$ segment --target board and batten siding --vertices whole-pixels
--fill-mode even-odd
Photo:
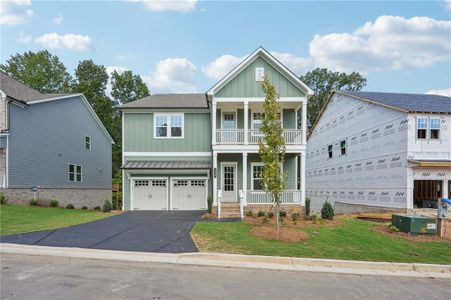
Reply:
[[[210,114],[207,110],[205,113],[184,113],[184,138],[167,138],[154,139],[154,112],[130,113],[124,113],[124,152],[211,152],[211,127]]]
[[[29,188],[33,186],[40,186],[40,188],[111,188],[112,168],[112,144],[92,115],[80,96],[30,105],[22,108],[15,105],[10,105],[9,163],[9,188]],[[69,182],[68,168],[71,163],[82,166],[82,182]],[[85,136],[91,136],[92,150],[85,149]]]
[[[271,65],[262,57],[258,57],[215,94],[215,97],[265,97],[261,87],[261,82],[255,80],[255,68],[263,66],[265,74],[275,87],[277,92],[280,97],[303,97],[306,95],[290,81]]]

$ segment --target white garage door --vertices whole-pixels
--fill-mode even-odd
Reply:
[[[207,209],[206,196],[207,198],[207,184],[206,179],[172,179],[172,195],[171,208],[175,210],[203,210]]]
[[[150,180],[134,180],[133,201],[133,210],[168,210],[167,185],[167,179],[154,179]]]

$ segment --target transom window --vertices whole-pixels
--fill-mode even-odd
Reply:
[[[261,163],[256,163],[252,164],[252,184],[251,189],[254,190],[263,190],[262,175],[263,168],[263,164]]]
[[[69,164],[69,171],[68,169],[69,177],[69,181],[72,182],[81,182],[82,180],[82,167],[81,165]]]
[[[85,136],[85,149],[90,150],[91,150],[91,137],[87,136]]]
[[[426,139],[427,137],[427,118],[418,118],[417,121],[417,139]]]
[[[154,138],[183,138],[184,132],[184,114],[162,113],[155,113],[154,124],[155,131],[154,134]]]
[[[430,130],[431,130],[430,134],[430,138],[433,139],[438,139],[440,138],[440,134],[441,120],[437,118],[431,118],[430,121]]]

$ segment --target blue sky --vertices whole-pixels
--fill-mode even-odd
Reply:
[[[363,72],[368,80],[367,90],[422,93],[433,90],[437,93],[451,94],[451,5],[450,1],[382,2],[359,1],[272,2],[250,1],[246,2],[216,1],[159,2],[134,0],[130,1],[42,1],[16,0],[12,1],[2,1],[0,62],[4,63],[10,56],[18,52],[46,49],[59,56],[71,73],[81,59],[91,59],[110,68],[120,70],[129,69],[143,77],[153,93],[158,92],[204,92],[243,57],[261,45],[271,52],[298,75],[319,66],[334,70]]]

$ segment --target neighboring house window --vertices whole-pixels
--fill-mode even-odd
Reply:
[[[333,145],[331,144],[329,145],[328,146],[328,157],[329,159],[333,158]]]
[[[261,163],[253,163],[252,166],[252,180],[251,185],[252,183],[251,189],[254,190],[263,190],[263,186],[262,179],[263,164]]]
[[[441,120],[437,118],[431,118],[430,121],[430,138],[433,139],[439,139],[440,137],[440,130]]]
[[[426,139],[427,137],[427,118],[418,118],[417,121],[417,139]]]
[[[91,137],[87,136],[85,136],[85,147],[87,150],[91,150]]]
[[[82,167],[81,165],[69,164],[69,181],[72,182],[81,182],[82,180]]]
[[[258,81],[263,81],[264,79],[264,68],[260,67],[256,67],[258,68],[255,68],[255,80]]]
[[[155,131],[154,138],[183,138],[184,130],[184,114],[155,114],[155,120],[154,125]]]
[[[346,155],[346,140],[342,140],[341,142],[340,140],[340,147],[341,155]]]

